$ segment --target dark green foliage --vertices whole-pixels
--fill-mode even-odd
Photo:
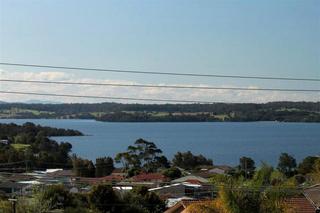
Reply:
[[[8,140],[9,144],[0,144],[0,163],[16,162],[21,161],[26,161],[19,164],[12,165],[16,168],[18,167],[31,169],[34,168],[54,168],[58,167],[67,168],[71,168],[71,163],[69,155],[72,148],[71,144],[66,142],[58,143],[48,137],[51,136],[58,136],[81,135],[83,134],[74,130],[68,130],[39,126],[32,123],[26,123],[22,125],[10,124],[0,124],[0,137],[5,140]],[[16,146],[26,147],[22,149],[15,148]]]
[[[50,186],[46,186],[44,189],[40,189],[39,194],[40,198],[38,198],[38,199],[49,202],[50,203],[49,205],[51,209],[60,208],[64,208],[68,207],[73,206],[73,198],[71,194],[65,189],[63,185],[48,185]]]
[[[305,174],[310,173],[312,172],[314,168],[314,164],[315,162],[318,158],[319,157],[309,156],[305,158],[304,158],[302,162],[298,165],[298,170],[297,168],[298,173],[305,175]]]
[[[241,175],[247,179],[248,178],[252,178],[255,170],[255,162],[249,157],[241,157],[240,160],[238,168],[239,170],[240,175]]]
[[[269,164],[263,163],[262,163],[261,167],[256,171],[255,172],[253,176],[252,180],[255,186],[260,186],[258,187],[270,185],[271,183],[271,176],[273,171],[274,171],[273,167],[268,165]]]
[[[302,174],[298,174],[294,176],[295,180],[298,184],[303,184],[306,180],[305,176],[301,175]]]
[[[99,211],[103,213],[109,212],[125,213],[162,213],[165,208],[165,204],[155,193],[148,192],[148,188],[144,187],[138,187],[131,191],[132,192],[127,192],[120,196],[114,192],[111,186],[107,185],[95,185],[91,191],[88,196],[89,204],[90,202],[91,209]]]
[[[162,155],[162,150],[158,148],[153,142],[149,142],[143,139],[137,139],[134,146],[128,146],[127,152],[119,153],[116,155],[115,160],[118,163],[122,163],[124,168],[131,173],[136,173],[142,170],[146,172],[154,172],[158,170],[156,169],[163,168],[169,168],[169,162],[166,157]]]
[[[76,130],[67,129],[62,129],[50,127],[45,127],[38,125],[36,125],[30,122],[26,122],[26,123],[22,125],[18,125],[13,123],[9,124],[4,124],[0,123],[0,138],[11,138],[16,136],[20,136],[25,138],[18,142],[25,143],[31,142],[34,140],[30,140],[40,134],[43,136],[79,136],[83,135],[82,133]]]
[[[96,209],[103,213],[114,213],[118,212],[121,207],[121,203],[118,197],[114,191],[113,190],[111,186],[107,185],[97,185],[92,187],[92,189],[88,196],[89,203],[92,209]]]
[[[230,188],[224,188],[224,198],[228,207],[231,211],[231,212],[240,213],[255,213],[259,212],[260,206],[260,192],[253,189],[251,191],[249,188],[245,187],[235,187],[234,190],[231,186]]]
[[[123,112],[117,112],[113,113],[109,113],[95,119],[102,121],[115,122],[203,122],[218,121],[220,120],[212,115],[213,114],[207,113],[197,113],[196,115],[192,115],[183,113],[179,114],[179,115],[170,113],[167,115],[163,115],[159,116],[152,114],[154,113],[140,112],[131,113]]]
[[[320,122],[319,102],[271,102],[263,104],[246,103],[232,104],[223,103],[207,104],[129,104],[107,103],[83,104],[32,104],[10,103],[0,104],[0,111],[3,118],[69,118],[92,119],[96,119],[104,121],[127,122],[148,122],[152,121],[156,122],[173,121],[187,122],[192,121],[271,121],[310,122]],[[30,112],[10,113],[13,108],[24,110],[35,110],[39,112],[36,114]],[[161,116],[153,115],[154,112],[166,112],[168,115]],[[225,119],[215,117],[214,115],[226,115]],[[178,115],[174,113],[179,112]]]
[[[83,177],[95,177],[95,167],[92,161],[85,159],[80,158],[75,155],[73,155],[72,159],[73,171],[76,176]]]
[[[141,186],[143,187],[138,187],[134,188],[131,192],[126,193],[124,197],[123,198],[123,202],[128,204],[129,203],[131,204],[130,207],[140,207],[140,211],[143,210],[142,212],[162,213],[163,212],[165,208],[165,204],[155,193],[151,192],[148,191],[148,188]]]
[[[197,167],[197,166],[206,165],[213,165],[213,161],[210,159],[205,158],[203,155],[193,155],[190,151],[182,153],[183,152],[177,152],[174,156],[174,157],[172,161],[174,166],[180,167],[186,169],[193,169]]]
[[[175,167],[172,167],[163,171],[163,175],[164,175],[169,178],[172,179],[180,178],[182,175],[181,170]]]
[[[105,157],[101,158],[98,158],[96,159],[96,163],[95,168],[96,166],[95,172],[95,176],[97,177],[101,177],[106,176],[111,174],[114,169],[114,165],[113,160],[111,157]]]
[[[288,177],[292,177],[296,172],[296,165],[297,167],[296,161],[292,156],[286,153],[282,153],[279,158],[278,165],[277,169]]]

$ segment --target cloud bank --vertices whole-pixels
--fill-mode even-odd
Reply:
[[[0,90],[7,91],[33,92],[40,93],[67,94],[78,95],[120,97],[137,98],[166,99],[199,101],[245,103],[262,103],[274,101],[319,101],[320,93],[290,92],[268,91],[245,91],[223,90],[207,90],[159,88],[139,88],[127,87],[105,86],[63,85],[26,83],[16,83],[0,82]],[[64,72],[20,72],[0,70],[0,79],[38,80],[49,81],[83,82],[98,83],[133,84],[137,84],[140,82],[110,79],[84,78],[80,78],[72,74]],[[28,95],[6,94],[0,93],[0,101],[13,102],[23,102],[31,100],[37,100],[55,102],[78,103],[109,102],[113,102],[132,103],[137,101],[102,99],[81,98],[59,97]],[[235,85],[205,85],[175,84],[178,86],[204,86],[227,87],[238,87]],[[255,85],[250,85],[246,88],[260,88]],[[158,103],[156,102],[143,102],[139,101],[139,103]],[[157,85],[167,85],[162,83]]]

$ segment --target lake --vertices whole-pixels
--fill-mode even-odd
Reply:
[[[320,123],[291,123],[269,122],[224,122],[202,123],[118,123],[100,122],[92,120],[66,120],[44,119],[0,119],[0,123],[13,123],[22,124],[28,121],[38,124],[53,127],[75,129],[80,131],[89,136],[73,137],[53,137],[58,141],[69,141],[73,146],[73,152],[82,157],[94,160],[96,157],[105,156],[113,156],[117,153],[125,151],[128,145],[133,144],[136,139],[141,138],[154,142],[160,148],[170,160],[177,151],[191,151],[197,154],[202,154],[213,159],[215,164],[220,164],[237,165],[241,156],[248,156],[253,158],[258,165],[262,160],[270,164],[276,165],[280,153],[285,152],[291,154],[299,161],[309,155],[316,155],[320,154]]]

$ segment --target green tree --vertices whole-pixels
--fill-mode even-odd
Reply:
[[[71,194],[65,189],[63,185],[51,185],[43,187],[35,188],[33,193],[35,202],[30,206],[30,210],[36,211],[42,213],[42,212],[46,212],[53,209],[63,209],[67,207],[73,206],[73,199]]]
[[[271,175],[274,169],[272,168],[274,167],[267,165],[269,164],[263,163],[262,163],[261,167],[256,171],[252,179],[253,182],[255,186],[263,186],[270,185],[271,179]]]
[[[92,161],[88,161],[90,160],[80,158],[75,155],[73,155],[72,159],[73,171],[76,176],[85,177],[95,177],[95,167]]]
[[[145,212],[156,213],[160,213],[164,212],[165,208],[165,203],[159,197],[159,196],[152,192],[149,192],[147,187],[141,186],[139,187],[135,187],[131,192],[127,193],[123,200],[124,203],[129,203],[134,204],[133,206],[139,207],[139,206],[143,208]]]
[[[121,207],[121,203],[118,197],[114,191],[113,190],[111,186],[107,185],[94,185],[92,189],[88,196],[89,203],[92,209],[98,210],[103,213],[115,213],[120,212],[119,209]]]
[[[312,156],[307,156],[309,157],[304,158],[302,162],[298,165],[298,170],[297,168],[298,173],[305,175],[305,174],[310,173],[313,171],[315,161],[319,158],[318,157]]]
[[[186,169],[193,169],[197,167],[197,166],[208,165],[212,166],[213,164],[212,160],[210,159],[205,158],[203,155],[194,155],[189,151],[183,153],[181,152],[177,152],[174,156],[174,157],[172,161],[174,166],[180,167]]]
[[[98,158],[96,159],[96,163],[95,168],[96,166],[95,172],[95,176],[97,177],[101,177],[106,176],[111,174],[114,169],[114,165],[113,160],[111,157],[105,157],[101,158]]]
[[[247,179],[248,178],[252,178],[255,170],[255,163],[252,158],[248,157],[241,157],[239,161],[240,161],[238,168],[241,175]]]
[[[181,170],[175,167],[170,167],[172,168],[169,168],[163,171],[163,175],[164,175],[169,178],[172,179],[180,178],[182,176],[182,172],[180,171]]]
[[[260,206],[260,191],[256,190],[253,188],[238,186],[231,185],[227,185],[222,187],[220,192],[220,196],[225,206],[228,210],[228,212],[237,213],[254,213],[259,212]]]
[[[136,140],[134,145],[129,145],[126,152],[118,153],[115,158],[116,163],[122,163],[124,168],[128,171],[129,170],[134,171],[138,171],[143,170],[147,172],[154,172],[158,169],[162,167],[166,168],[169,167],[169,163],[166,157],[162,155],[162,150],[160,149],[152,142],[147,141],[143,139]]]
[[[282,153],[279,158],[278,165],[277,169],[288,177],[292,177],[296,172],[296,168],[297,166],[295,158],[294,158],[290,155],[286,153]]]

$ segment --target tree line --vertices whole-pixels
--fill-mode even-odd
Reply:
[[[249,103],[236,103],[232,104],[226,103],[202,104],[123,104],[119,103],[69,104],[34,104],[12,103],[4,103],[0,104],[0,110],[2,118],[67,118],[90,119],[95,119],[103,121],[118,122],[187,122],[220,121],[272,121],[295,122],[320,122],[320,102],[272,102],[263,104]],[[155,112],[168,113],[160,116],[153,113],[157,113]],[[10,111],[17,111],[15,114]],[[218,115],[224,115],[220,118]],[[36,111],[39,113],[32,113]]]

